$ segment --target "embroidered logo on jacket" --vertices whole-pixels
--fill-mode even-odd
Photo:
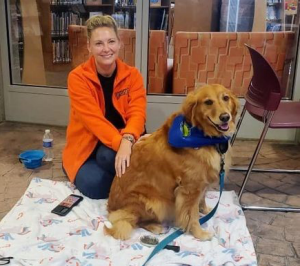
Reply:
[[[127,95],[129,94],[129,90],[130,89],[126,88],[120,91],[115,93],[117,99],[118,99],[122,96]]]

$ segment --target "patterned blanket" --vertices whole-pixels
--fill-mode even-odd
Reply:
[[[86,198],[65,217],[61,217],[50,212],[53,208],[71,193],[81,194],[70,182],[57,182],[35,178],[31,182],[24,195],[0,223],[0,256],[10,256],[14,257],[10,265],[39,265],[64,266],[68,265],[87,266],[138,266],[143,265],[153,248],[140,244],[139,237],[151,234],[143,229],[136,229],[129,241],[119,241],[103,234],[103,224],[107,219],[106,200],[94,200]],[[202,226],[215,234],[212,240],[201,242],[187,233],[176,239],[174,244],[180,246],[180,252],[176,253],[170,250],[164,250],[157,254],[148,262],[147,266],[191,265],[196,266],[256,266],[257,262],[252,240],[247,228],[244,215],[238,203],[236,195],[233,191],[224,191],[215,217]],[[219,192],[208,192],[206,196],[208,205],[214,208],[219,196]],[[174,229],[165,227],[166,234],[157,236],[161,240],[174,231]]]

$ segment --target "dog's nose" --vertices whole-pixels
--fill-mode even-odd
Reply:
[[[219,117],[220,121],[221,121],[225,123],[229,121],[230,117],[231,116],[227,113],[222,113]]]

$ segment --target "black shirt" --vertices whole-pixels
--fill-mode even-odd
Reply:
[[[115,78],[116,76],[117,70],[116,68],[111,77],[105,77],[98,73],[98,77],[103,91],[105,103],[105,118],[109,121],[118,129],[123,129],[125,126],[123,119],[119,113],[115,108],[112,101],[113,91],[113,87]]]

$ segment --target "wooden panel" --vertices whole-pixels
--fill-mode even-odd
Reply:
[[[173,33],[175,37],[176,31],[201,32],[206,32],[217,31],[218,27],[218,6],[219,0],[176,0],[175,4],[174,17],[174,28]]]
[[[252,32],[262,32],[266,31],[266,9],[266,0],[255,0],[255,4],[254,17],[253,23]]]
[[[45,85],[46,83],[44,63],[42,44],[41,35],[42,35],[41,30],[39,19],[39,14],[36,0],[20,0],[21,8],[22,12],[24,40],[24,62],[23,69],[22,82],[26,84],[39,85]]]

